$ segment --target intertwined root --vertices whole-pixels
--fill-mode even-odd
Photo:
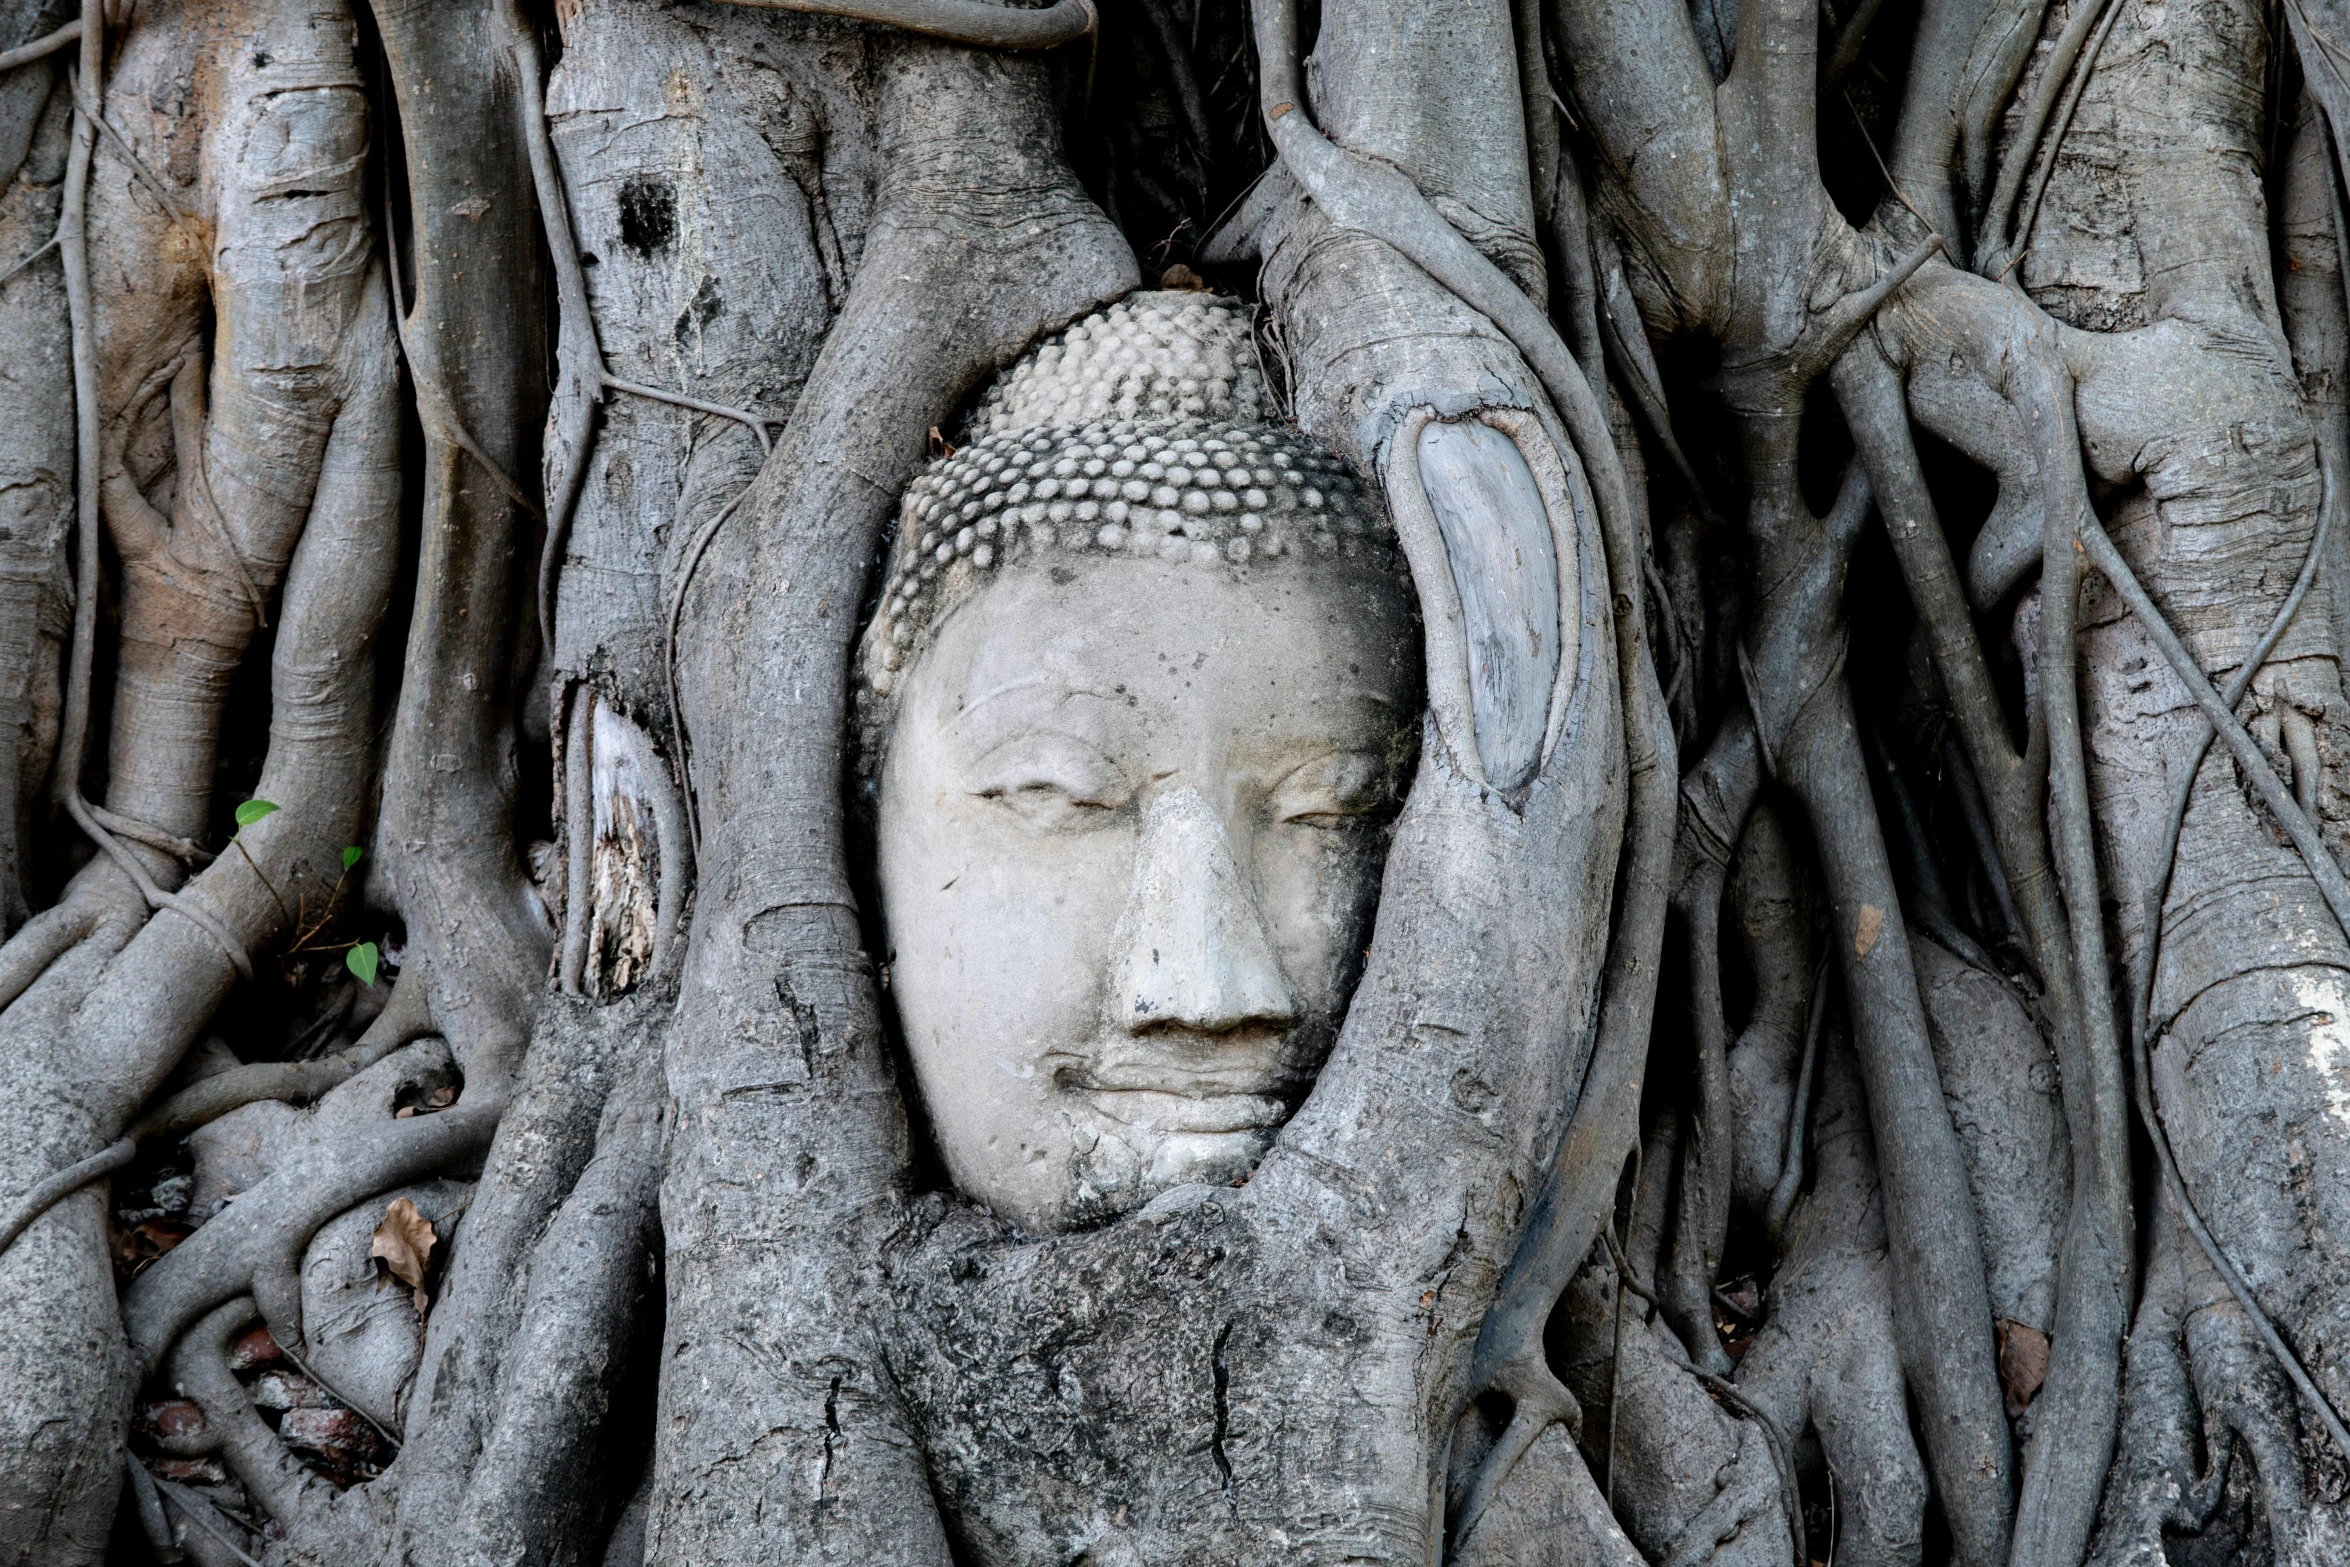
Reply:
[[[114,1141],[238,978],[292,922],[294,905],[324,907],[343,846],[356,842],[373,748],[372,646],[397,560],[397,381],[384,277],[359,199],[368,123],[347,25],[318,25],[304,5],[189,5],[143,15],[122,40],[106,136],[90,180],[88,240],[99,255],[86,328],[96,351],[105,524],[125,567],[105,805],[68,804],[107,841],[54,908],[0,951],[0,1065],[12,1092],[57,1108],[0,1149],[0,1184],[13,1194]],[[81,1196],[36,1222],[4,1257],[9,1343],[35,1345],[62,1330],[90,1341],[46,1361],[47,1398],[11,1396],[4,1413],[9,1518],[73,1533],[110,1508],[120,1480],[87,1455],[120,1449],[125,1362],[116,1309],[95,1286],[108,1269],[95,1196]],[[243,853],[210,863],[185,845],[212,832],[214,762],[228,680],[266,615],[275,620],[273,744],[259,786],[285,809],[247,834]],[[61,793],[78,797],[80,753],[59,759]],[[81,648],[72,677],[88,712],[89,649]]]

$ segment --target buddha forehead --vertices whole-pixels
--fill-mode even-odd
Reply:
[[[1074,557],[1053,571],[1008,571],[940,628],[922,662],[908,669],[900,722],[940,733],[949,752],[977,759],[1013,736],[1047,728],[1159,771],[1270,765],[1305,748],[1381,749],[1416,715],[1417,648],[1408,593],[1392,574],[1361,563],[1325,561],[1308,570],[1211,571],[1192,563],[1098,553]]]
[[[1082,561],[1151,561],[1210,573],[1235,586],[1257,576],[1345,566],[1404,581],[1401,559],[1384,517],[1337,458],[1274,421],[1264,401],[1246,309],[1205,295],[1145,293],[1130,297],[1051,340],[1006,373],[981,401],[967,444],[917,476],[904,497],[882,598],[858,664],[866,695],[887,699],[945,621],[987,582],[1031,568],[1066,572]]]

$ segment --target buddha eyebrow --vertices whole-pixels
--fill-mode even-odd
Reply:
[[[958,725],[998,698],[1017,695],[1056,683],[1051,676],[1031,675],[1009,681],[965,702],[949,722],[950,727]],[[1077,685],[1066,685],[1059,688],[1055,695],[1055,703],[1070,697],[1088,697],[1115,702],[1124,694],[1122,690],[1112,691]]]

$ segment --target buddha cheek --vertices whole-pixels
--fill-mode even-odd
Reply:
[[[1000,805],[977,799],[941,809],[884,813],[884,887],[894,953],[893,989],[928,1116],[959,1187],[1010,1217],[1028,1219],[1040,1208],[1057,1207],[1072,1155],[1072,1120],[1091,1118],[1057,1086],[1050,1055],[1087,1048],[1095,1036],[1107,947],[1132,842],[1117,830],[1062,837],[1008,824]]]

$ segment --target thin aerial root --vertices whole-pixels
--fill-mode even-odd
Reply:
[[[2151,1040],[2153,979],[2161,952],[2162,918],[2195,781],[2217,732],[2208,725],[2185,760],[2173,790],[2157,875],[2142,897],[2147,948],[2131,1012],[2135,1110],[2157,1155],[2164,1184],[2190,1233],[2254,1326],[2265,1347],[2319,1417],[2340,1454],[2350,1458],[2350,1431],[2274,1326],[2236,1267],[2218,1246],[2187,1189],[2168,1135],[2152,1096]],[[2334,473],[2323,471],[2321,498],[2311,542],[2296,581],[2265,632],[2216,699],[2230,716],[2298,614],[2317,575],[2339,504]]]
[[[5,1252],[31,1224],[59,1201],[128,1164],[136,1152],[136,1142],[127,1137],[43,1180],[16,1202],[0,1220],[0,1252]]]
[[[158,828],[115,813],[96,803],[85,800],[84,804],[93,818],[117,836],[141,843],[190,866],[207,864],[218,856],[193,840],[172,835]]]
[[[215,940],[243,979],[249,981],[255,976],[251,960],[242,943],[215,916],[190,900],[158,887],[144,867],[91,813],[89,805],[76,788],[65,800],[69,812],[90,838],[125,872],[151,910],[175,912],[195,924]]]
[[[759,444],[763,458],[772,452],[773,441],[766,431],[771,427],[781,427],[789,421],[779,416],[761,415],[751,411],[692,397],[606,374],[602,383],[605,387],[639,397],[730,419],[750,429]]]
[[[312,1101],[402,1046],[430,1032],[432,1026],[421,961],[405,968],[389,1003],[358,1041],[345,1050],[316,1061],[261,1063],[235,1068],[199,1081],[141,1117],[118,1142],[39,1183],[0,1218],[0,1252],[4,1252],[39,1215],[77,1190],[129,1164],[138,1143],[159,1137],[183,1135],[247,1104],[267,1100],[298,1103]]]
[[[74,100],[89,116],[99,133],[128,167],[133,175],[158,201],[174,219],[186,219],[195,216],[180,192],[141,159],[115,126],[105,118],[95,99],[85,102],[77,90]]]
[[[558,374],[547,445],[545,530],[536,590],[542,647],[553,653],[556,581],[576,501],[587,470],[598,398],[612,380],[600,348],[580,257],[547,122],[538,34],[515,0],[501,0],[497,8],[522,94],[520,114],[541,223],[556,281]]]
[[[2284,787],[2266,757],[2170,627],[2096,519],[2084,507],[2078,530],[2091,562],[2111,582],[2229,749],[2271,814],[2294,845],[2346,936],[2350,936],[2350,885],[2315,826],[2292,793]]]
[[[1994,270],[1990,264],[1996,260],[1996,273],[2003,280],[2023,258],[2020,247],[2031,232],[2056,166],[2057,155],[2070,128],[2089,79],[2108,36],[2124,8],[2113,0],[2107,0],[2107,10],[2047,139],[2047,154],[2039,165],[2030,193],[2014,228],[2005,241],[2006,257],[1986,256],[1986,271]]]
[[[1724,361],[1713,383],[1734,406],[1739,402],[1738,388],[1743,384],[1772,390],[1786,383],[1804,385],[1824,374],[1899,289],[1906,285],[1927,262],[1947,248],[1941,235],[1931,232],[1874,282],[1843,295],[1815,315],[1792,343],[1737,362]],[[1775,390],[1762,391],[1764,397],[1777,395]]]
[[[292,1347],[282,1343],[277,1346],[279,1352],[293,1364],[297,1371],[313,1382],[366,1423],[396,1454],[403,1445],[399,1437],[319,1372]]]
[[[16,48],[0,53],[0,72],[7,72],[46,57],[69,45],[79,42],[83,25],[78,19],[67,23],[52,32]]]
[[[125,1135],[135,1140],[181,1136],[247,1104],[267,1100],[301,1103],[315,1100],[398,1049],[434,1031],[424,961],[420,956],[403,968],[384,1008],[352,1045],[332,1055],[309,1061],[258,1063],[234,1068],[200,1080],[142,1116]]]
[[[566,894],[564,929],[559,962],[559,983],[565,995],[582,996],[592,923],[591,863],[594,839],[592,786],[594,686],[582,681],[572,695],[566,729],[564,787],[566,842]]]
[[[412,349],[397,258],[391,257],[387,269],[394,300],[393,318],[402,359],[407,363],[416,395],[417,414],[429,439],[455,447],[474,459],[503,494],[535,519],[545,520],[545,510],[470,433],[431,371],[424,366]],[[393,233],[387,193],[384,223],[387,242]]]
[[[1817,337],[1805,345],[1807,380],[1823,373],[1896,292],[1908,282],[1931,258],[1947,249],[1940,234],[1929,234],[1877,281],[1837,300],[1824,312],[1814,329]]]
[[[183,1135],[247,1104],[266,1100],[299,1103],[312,1101],[386,1055],[430,1031],[429,1005],[419,963],[404,970],[389,1004],[356,1043],[338,1054],[309,1062],[262,1063],[240,1067],[201,1080],[145,1114],[115,1144],[43,1180],[0,1217],[1,1253],[41,1214],[76,1191],[128,1164],[140,1142],[159,1137]]]
[[[1797,1471],[1787,1439],[1774,1420],[1751,1401],[1735,1383],[1693,1364],[1685,1368],[1735,1410],[1756,1422],[1763,1431],[1780,1485],[1794,1545],[1797,1567],[1805,1567],[1803,1513]],[[1626,1290],[1661,1310],[1663,1305],[1655,1293],[1639,1281],[1612,1232],[1603,1230],[1602,1239],[1619,1286],[1619,1301]],[[1612,1502],[1612,1444],[1613,1408],[1611,1403],[1611,1506]],[[1823,961],[1821,972],[1824,978],[1828,967]]]
[[[92,673],[99,593],[101,516],[99,487],[92,477],[102,472],[103,452],[87,238],[88,185],[96,131],[83,102],[103,106],[103,0],[83,0],[80,62],[83,90],[75,95],[76,112],[57,237],[67,293],[70,350],[76,401],[76,523],[75,598],[70,657],[52,787],[59,801],[78,796],[90,722]]]
[[[749,496],[756,484],[755,477],[723,505],[697,532],[683,556],[664,616],[664,669],[669,701],[673,758],[684,785],[686,819],[694,853],[698,861],[701,850],[698,813],[693,809],[692,782],[680,689],[677,680],[677,646],[686,595],[698,565],[721,528]]]
[[[182,1555],[177,1541],[173,1536],[154,1477],[143,1462],[126,1448],[124,1452],[125,1466],[141,1528],[157,1561],[166,1563],[178,1561]]]
[[[1701,1367],[1690,1366],[1691,1373],[1725,1403],[1758,1425],[1765,1437],[1780,1484],[1782,1500],[1786,1508],[1794,1561],[1801,1567],[1808,1561],[1804,1549],[1805,1526],[1797,1473],[1788,1439],[1770,1416],[1743,1394],[1736,1384]]]
[[[2025,174],[2037,160],[2058,92],[2071,83],[2073,88],[2060,122],[2048,144],[2047,166],[2053,167],[2055,155],[2113,17],[2123,8],[2114,0],[2097,0],[2074,11],[2052,48],[2045,70],[2007,142],[2008,150],[1985,217],[1982,254],[1978,258],[1979,268],[1987,276],[1998,276],[2012,264],[2009,252],[2030,227],[2030,215],[2012,229],[2008,226]],[[2097,39],[2076,74],[2074,67],[2092,26],[2097,28]],[[2031,208],[2036,211],[2039,198],[2036,191]]]
[[[1573,1395],[1546,1366],[1519,1364],[1509,1381],[1495,1384],[1493,1390],[1508,1394],[1515,1402],[1510,1422],[1473,1474],[1447,1527],[1455,1542],[1467,1540],[1517,1464],[1552,1424],[1564,1424],[1573,1432],[1581,1425],[1581,1410]]]

